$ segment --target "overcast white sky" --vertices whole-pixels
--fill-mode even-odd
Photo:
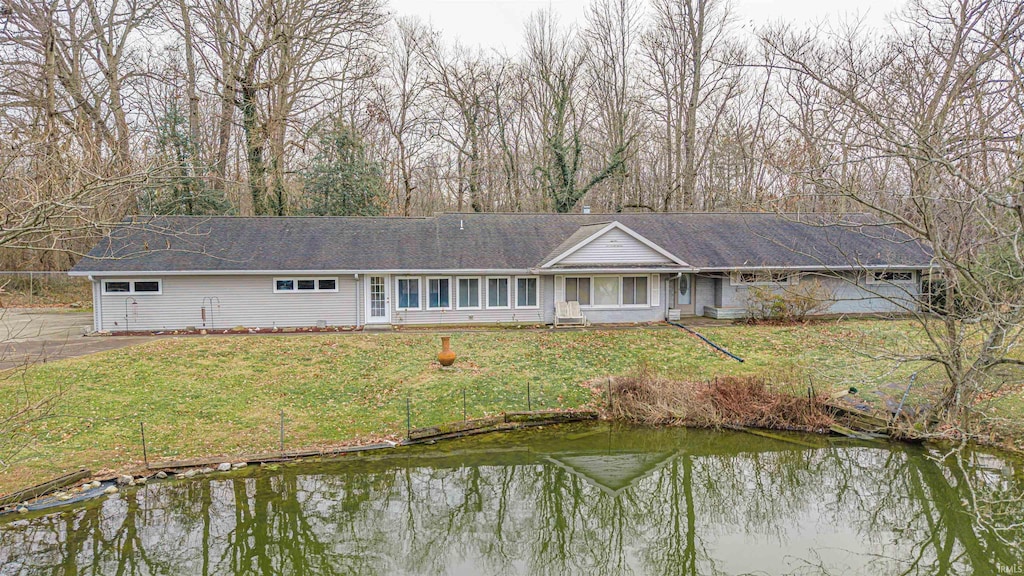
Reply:
[[[390,0],[391,8],[397,15],[417,15],[437,29],[449,40],[458,39],[465,44],[515,52],[520,46],[525,19],[538,9],[550,7],[557,13],[563,25],[583,21],[585,10],[590,0]],[[812,23],[824,19],[858,15],[865,17],[868,25],[885,26],[885,16],[900,4],[903,0],[734,0],[734,11],[740,24],[752,23],[758,25],[781,19],[800,24]]]

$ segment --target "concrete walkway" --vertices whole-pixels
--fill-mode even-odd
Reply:
[[[0,309],[0,370],[83,355],[130,346],[154,339],[151,337],[121,337],[115,338],[83,337],[92,328],[92,313],[47,309]]]

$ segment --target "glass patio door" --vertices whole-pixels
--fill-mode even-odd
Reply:
[[[367,275],[366,294],[366,323],[390,323],[390,301],[388,287],[388,276],[384,275]]]

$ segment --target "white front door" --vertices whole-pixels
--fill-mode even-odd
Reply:
[[[692,301],[693,283],[693,277],[688,274],[682,274],[676,282],[676,306],[686,306],[690,305]]]
[[[383,324],[390,323],[391,316],[390,311],[390,304],[389,277],[386,275],[367,275],[366,285],[366,324]]]

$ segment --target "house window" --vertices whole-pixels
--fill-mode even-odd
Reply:
[[[593,289],[594,295],[593,304],[596,306],[619,306],[619,291],[620,277],[595,277],[593,280]]]
[[[457,283],[457,301],[459,309],[480,309],[480,278],[458,278]]]
[[[590,286],[591,280],[589,277],[569,277],[565,279],[565,301],[577,301],[582,306],[590,305],[591,301],[591,290]]]
[[[487,278],[487,304],[488,308],[509,308],[509,278]]]
[[[868,273],[867,280],[867,284],[909,283],[914,282],[915,276],[913,271],[876,271]]]
[[[327,292],[338,292],[337,278],[274,278],[274,293],[304,293]]]
[[[451,309],[450,290],[450,278],[428,278],[428,300],[427,307],[431,309]]]
[[[589,306],[597,308],[634,307],[648,306],[650,302],[650,279],[648,275],[642,276],[602,276],[565,278],[565,298],[567,302],[577,299],[581,306]]]
[[[103,294],[107,295],[114,294],[156,294],[158,295],[162,293],[162,282],[159,280],[108,280],[103,282]]]
[[[733,286],[756,285],[787,285],[796,284],[797,279],[796,274],[764,271],[756,271],[754,272],[735,272],[730,277],[730,282]]]
[[[127,281],[108,281],[104,283],[104,293],[131,293],[131,282]]]
[[[420,278],[397,278],[398,301],[397,310],[416,310],[420,309]]]
[[[522,277],[516,279],[516,308],[535,308],[538,306],[537,302],[537,278],[531,277]]]
[[[622,277],[622,303],[624,306],[639,305],[648,305],[648,276],[635,276],[633,277]]]

